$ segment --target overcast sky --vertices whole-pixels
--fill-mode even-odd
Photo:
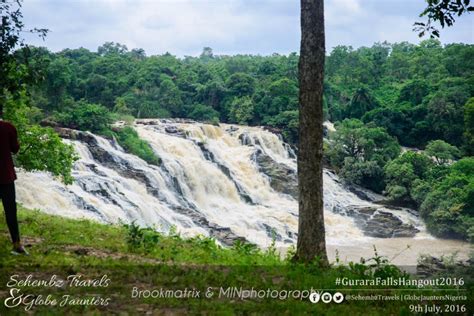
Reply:
[[[47,47],[54,52],[67,48],[84,47],[94,51],[107,40],[124,44],[129,48],[144,48],[148,56],[168,52],[181,57],[185,55],[197,56],[205,46],[212,47],[215,54],[257,54],[266,55],[274,53],[286,54],[299,51],[299,0],[24,0],[23,7],[24,20],[27,27],[47,28],[51,30],[44,42],[36,37],[28,37],[28,43]],[[417,44],[420,40],[412,30],[413,22],[421,20],[418,16],[426,3],[422,0],[325,0],[327,51],[336,45],[369,46],[378,41],[400,42],[405,40]],[[443,43],[461,42],[473,44],[474,40],[473,29],[474,14],[460,17],[453,28],[442,30],[441,39]]]

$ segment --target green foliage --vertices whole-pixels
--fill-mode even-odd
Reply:
[[[189,116],[191,118],[198,121],[209,122],[215,124],[219,123],[219,112],[218,112],[211,107],[207,105],[202,104],[198,104],[198,105],[193,106]]]
[[[369,91],[365,88],[359,88],[354,94],[345,112],[345,116],[351,118],[355,118],[360,119],[367,112],[377,107],[378,103],[369,93]]]
[[[474,95],[474,83],[472,77],[474,69],[474,45],[454,44],[443,46],[436,40],[426,40],[417,45],[406,43],[377,43],[370,47],[362,47],[356,50],[351,47],[343,46],[335,47],[326,60],[325,97],[327,101],[330,120],[337,121],[346,118],[358,118],[367,123],[373,122],[377,126],[383,127],[403,145],[422,148],[431,140],[440,139],[459,147],[463,146],[467,149],[466,138],[462,139],[462,133],[466,134],[466,127],[463,123],[463,108],[467,100]]]
[[[121,115],[131,115],[131,111],[127,106],[125,98],[121,97],[115,99],[115,105],[113,109],[113,112],[118,114]]]
[[[349,270],[362,279],[371,278],[380,278],[384,279],[389,278],[408,278],[409,275],[396,266],[390,263],[389,259],[387,257],[379,255],[377,250],[374,245],[374,256],[369,258],[361,258],[360,263],[354,262],[350,262],[348,266]]]
[[[464,106],[471,94],[462,86],[455,86],[453,87],[444,88],[433,95],[428,103],[427,108],[428,113],[426,117],[427,122],[432,126],[433,135],[433,139],[441,139],[455,145],[460,145],[462,141],[462,136],[464,127],[463,120]]]
[[[161,107],[167,110],[171,115],[179,117],[182,113],[183,103],[181,97],[181,93],[180,91],[173,82],[173,81],[169,79],[164,79],[160,84],[158,101]]]
[[[255,79],[248,74],[244,73],[234,73],[227,79],[226,84],[227,88],[232,96],[235,96],[239,97],[252,95],[254,91],[255,87]]]
[[[29,107],[25,103],[27,99],[25,91],[17,99],[8,99],[5,110],[5,119],[13,123],[17,129],[19,142],[21,147],[19,152],[15,159],[16,165],[28,171],[47,171],[60,178],[65,183],[70,185],[73,181],[71,171],[73,163],[78,159],[73,147],[62,142],[61,138],[50,128],[44,128],[31,121],[35,117],[35,113],[37,109]]]
[[[153,150],[147,142],[139,138],[138,134],[130,125],[112,132],[114,136],[115,135],[118,142],[123,147],[125,151],[135,155],[146,161],[147,163],[155,165],[160,165],[161,161],[159,157],[155,154]]]
[[[22,35],[23,32],[35,33],[44,38],[49,30],[43,29],[26,30],[23,21],[23,14],[21,10],[21,0],[14,1],[0,1],[0,11],[1,15],[0,24],[0,32],[1,36],[0,49],[0,108],[5,108],[8,98],[12,98],[16,100],[21,99],[25,83],[36,83],[40,77],[39,73],[35,73],[28,63],[29,48],[24,42]],[[24,63],[19,62],[14,50],[20,48],[22,50],[20,55],[23,59]]]
[[[412,203],[417,201],[419,202],[423,200],[422,195],[423,193],[421,180],[427,180],[434,165],[431,159],[423,153],[419,153],[408,151],[395,159],[387,163],[384,168],[388,196],[394,201],[404,203]],[[412,193],[414,189],[416,193]]]
[[[96,104],[91,104],[81,100],[70,108],[65,112],[56,113],[55,119],[65,126],[70,128],[95,132],[105,132],[109,127],[109,125],[112,121],[111,113],[103,106]]]
[[[441,140],[435,140],[428,143],[425,149],[427,155],[435,158],[436,162],[441,165],[446,164],[452,161],[460,156],[460,152],[456,146],[453,146]]]
[[[30,59],[32,51],[24,43],[20,33],[27,31],[38,34],[44,38],[48,30],[44,29],[25,30],[21,9],[21,1],[0,1],[1,18],[0,25],[1,40],[0,45],[0,110],[4,110],[6,120],[11,122],[16,126],[21,147],[20,151],[15,158],[17,166],[29,171],[48,171],[57,176],[66,184],[72,183],[71,169],[74,162],[77,159],[72,146],[64,144],[56,133],[51,128],[43,128],[36,124],[41,114],[38,108],[28,105],[29,99],[24,86],[37,84],[42,76],[42,69],[36,66],[35,62]],[[13,50],[20,48],[17,52]]]
[[[327,154],[332,165],[339,169],[342,177],[349,182],[361,185],[379,192],[383,191],[384,185],[384,178],[383,167],[389,161],[397,157],[400,151],[400,147],[396,140],[392,137],[382,128],[363,124],[360,120],[354,119],[347,119],[336,125],[336,131],[330,135],[331,146],[329,148]]]
[[[464,134],[465,142],[465,150],[468,155],[474,156],[474,98],[470,98],[466,103],[464,107],[464,118],[465,130]]]
[[[180,59],[170,54],[148,56],[138,50],[130,51],[123,45],[116,43],[105,43],[96,53],[83,49],[68,49],[55,54],[40,48],[31,49],[30,66],[34,66],[34,73],[44,73],[45,81],[41,84],[30,83],[33,104],[48,115],[55,111],[66,111],[81,99],[88,103],[99,104],[121,115],[131,114],[136,117],[185,117],[217,123],[216,115],[207,106],[217,111],[220,121],[225,123],[234,122],[256,125],[271,125],[281,129],[287,140],[297,143],[295,114],[298,109],[297,55],[252,56],[248,55],[216,56],[208,46],[199,57],[187,57]],[[474,96],[474,46],[464,44],[451,44],[443,47],[438,40],[426,40],[417,45],[406,43],[376,43],[370,47],[353,48],[345,46],[336,46],[326,59],[326,72],[324,90],[324,111],[332,122],[354,117],[383,128],[403,145],[424,148],[429,140],[441,139],[469,153],[468,136],[464,106],[468,99]]]
[[[285,111],[280,113],[274,117],[270,119],[267,123],[272,126],[279,128],[283,130],[283,136],[286,141],[293,144],[297,144],[299,135],[299,110],[293,110],[291,111]]]
[[[234,123],[245,125],[251,122],[254,116],[254,104],[251,98],[247,96],[237,97],[231,102],[230,107],[229,120]]]
[[[449,167],[449,172],[442,180],[432,183],[433,188],[427,195],[420,208],[420,212],[427,224],[427,226],[436,236],[445,237],[453,237],[466,239],[471,238],[474,228],[474,157],[464,158]]]
[[[237,240],[234,244],[233,246],[233,250],[235,250],[238,254],[247,255],[252,255],[258,253],[259,251],[258,247],[254,244],[246,242],[242,242],[241,240]]]
[[[408,82],[404,84],[400,90],[398,101],[401,102],[409,102],[414,105],[417,105],[422,103],[424,97],[428,95],[429,91],[429,88],[427,84],[424,80],[416,79]]]
[[[434,22],[438,22],[443,29],[446,26],[450,27],[454,24],[456,16],[460,16],[467,13],[474,11],[474,7],[470,5],[470,0],[430,0],[426,1],[428,5],[420,15],[420,17],[426,16],[428,18],[427,22],[418,22],[414,23],[414,31],[418,32],[419,37],[423,37],[425,34],[429,34],[432,38],[440,36],[438,29],[431,24]]]
[[[349,157],[346,157],[339,173],[340,176],[345,180],[350,183],[356,184],[368,188],[377,192],[381,192],[384,188],[383,175],[384,177],[383,169],[377,161],[372,160],[366,161],[353,158]]]
[[[153,250],[157,246],[159,242],[162,237],[162,235],[154,229],[150,228],[145,228],[138,226],[133,222],[130,224],[125,224],[124,227],[127,230],[126,241],[130,251],[134,252],[138,252],[142,251],[149,252]]]

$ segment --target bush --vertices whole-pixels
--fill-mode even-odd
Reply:
[[[218,123],[219,121],[219,113],[211,107],[206,105],[200,104],[194,105],[189,115],[189,117],[195,120],[200,121],[209,122],[213,124]]]
[[[360,120],[354,119],[346,119],[336,125],[336,131],[330,134],[330,146],[327,152],[331,165],[340,171],[340,175],[348,182],[358,184],[375,191],[380,192],[384,189],[384,175],[383,168],[385,164],[399,155],[400,151],[400,147],[396,139],[390,136],[385,129],[368,124],[364,125]]]
[[[131,251],[137,252],[142,249],[146,252],[151,252],[161,239],[162,235],[153,229],[151,228],[143,228],[135,224],[133,221],[130,225],[125,224],[124,226],[127,230],[126,241],[128,246]]]
[[[268,120],[268,124],[282,129],[283,131],[283,136],[285,141],[293,144],[297,144],[299,135],[298,136],[299,130],[299,110],[293,110],[291,111],[286,111],[282,112]]]
[[[144,140],[140,139],[136,131],[131,127],[126,127],[114,132],[115,137],[119,143],[127,152],[135,155],[146,161],[147,163],[155,165],[160,165],[161,161],[156,155],[148,143]]]
[[[434,166],[433,162],[427,155],[408,151],[385,165],[384,169],[387,186],[386,190],[390,198],[395,202],[410,203],[416,202],[421,205],[420,199],[423,195],[423,191],[422,187],[417,187],[416,194],[414,191],[415,186],[421,185],[421,181],[426,179],[432,176],[431,172]],[[416,198],[413,197],[415,194]]]
[[[235,123],[244,125],[250,123],[254,116],[255,107],[252,99],[247,96],[243,96],[245,97],[236,98],[232,101],[230,107],[229,120]]]
[[[457,147],[445,142],[442,140],[435,140],[428,143],[425,150],[427,155],[434,157],[438,164],[446,164],[452,161],[460,156],[460,153]]]
[[[427,195],[420,208],[421,216],[425,219],[428,229],[435,235],[441,237],[452,237],[466,239],[470,238],[474,229],[474,158],[470,157],[463,159],[452,165],[449,169],[449,173],[440,181],[434,182],[433,188]]]
[[[6,103],[5,112],[5,119],[13,123],[17,129],[19,142],[21,146],[19,153],[15,157],[15,165],[22,168],[27,171],[46,171],[57,177],[63,182],[70,185],[74,180],[71,173],[73,164],[78,158],[72,145],[64,143],[60,137],[53,129],[46,127],[42,127],[32,122],[35,118],[36,114],[39,110],[27,106],[26,101],[26,93],[22,93],[20,99],[16,100],[9,98]]]
[[[91,131],[95,133],[99,133],[107,130],[112,122],[112,116],[108,109],[101,105],[88,103],[84,101],[80,101],[65,112],[57,113],[55,115],[55,119],[64,126],[75,129]]]
[[[375,161],[360,161],[350,157],[346,157],[343,166],[340,171],[341,177],[346,181],[350,183],[356,184],[377,192],[381,192],[384,188],[384,177],[383,168]]]

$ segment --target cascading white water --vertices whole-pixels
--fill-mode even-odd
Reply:
[[[78,218],[83,217],[111,223],[136,221],[139,225],[152,226],[161,231],[168,231],[173,225],[185,236],[200,234],[213,236],[223,242],[232,237],[242,237],[263,247],[268,246],[274,237],[279,248],[295,244],[297,237],[297,202],[293,196],[276,191],[271,185],[271,179],[262,171],[254,155],[259,151],[294,174],[296,170],[296,161],[288,145],[284,144],[278,136],[261,128],[221,124],[217,126],[198,123],[180,123],[163,120],[158,121],[140,121],[134,126],[140,137],[148,142],[163,162],[161,166],[152,166],[135,156],[124,152],[116,143],[88,133],[95,146],[82,140],[65,140],[73,144],[80,157],[74,168],[73,175],[76,180],[73,185],[65,186],[47,174],[38,172],[33,173],[19,172],[17,191],[19,201],[28,208],[37,208],[48,213]],[[350,247],[380,243],[382,239],[365,236],[352,217],[346,215],[355,207],[373,207],[392,214],[404,223],[416,226],[420,231],[414,239],[426,239],[438,244],[444,242],[433,238],[427,234],[421,221],[415,216],[403,210],[391,210],[361,199],[346,189],[334,174],[325,169],[324,176],[325,214],[327,242],[330,249],[341,248],[350,251]],[[102,162],[92,152],[98,149],[108,155]],[[459,249],[469,248],[466,244],[458,243]],[[357,256],[365,254],[357,251]],[[348,259],[355,259],[349,254]]]

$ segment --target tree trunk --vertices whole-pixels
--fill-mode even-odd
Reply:
[[[324,11],[324,0],[301,0],[301,30],[302,34],[299,65],[299,140],[298,163],[299,195],[299,220],[297,249],[295,259],[304,262],[309,262],[318,257],[322,265],[328,265],[326,250],[323,203],[323,188],[322,169],[323,147],[323,86],[325,51]]]

